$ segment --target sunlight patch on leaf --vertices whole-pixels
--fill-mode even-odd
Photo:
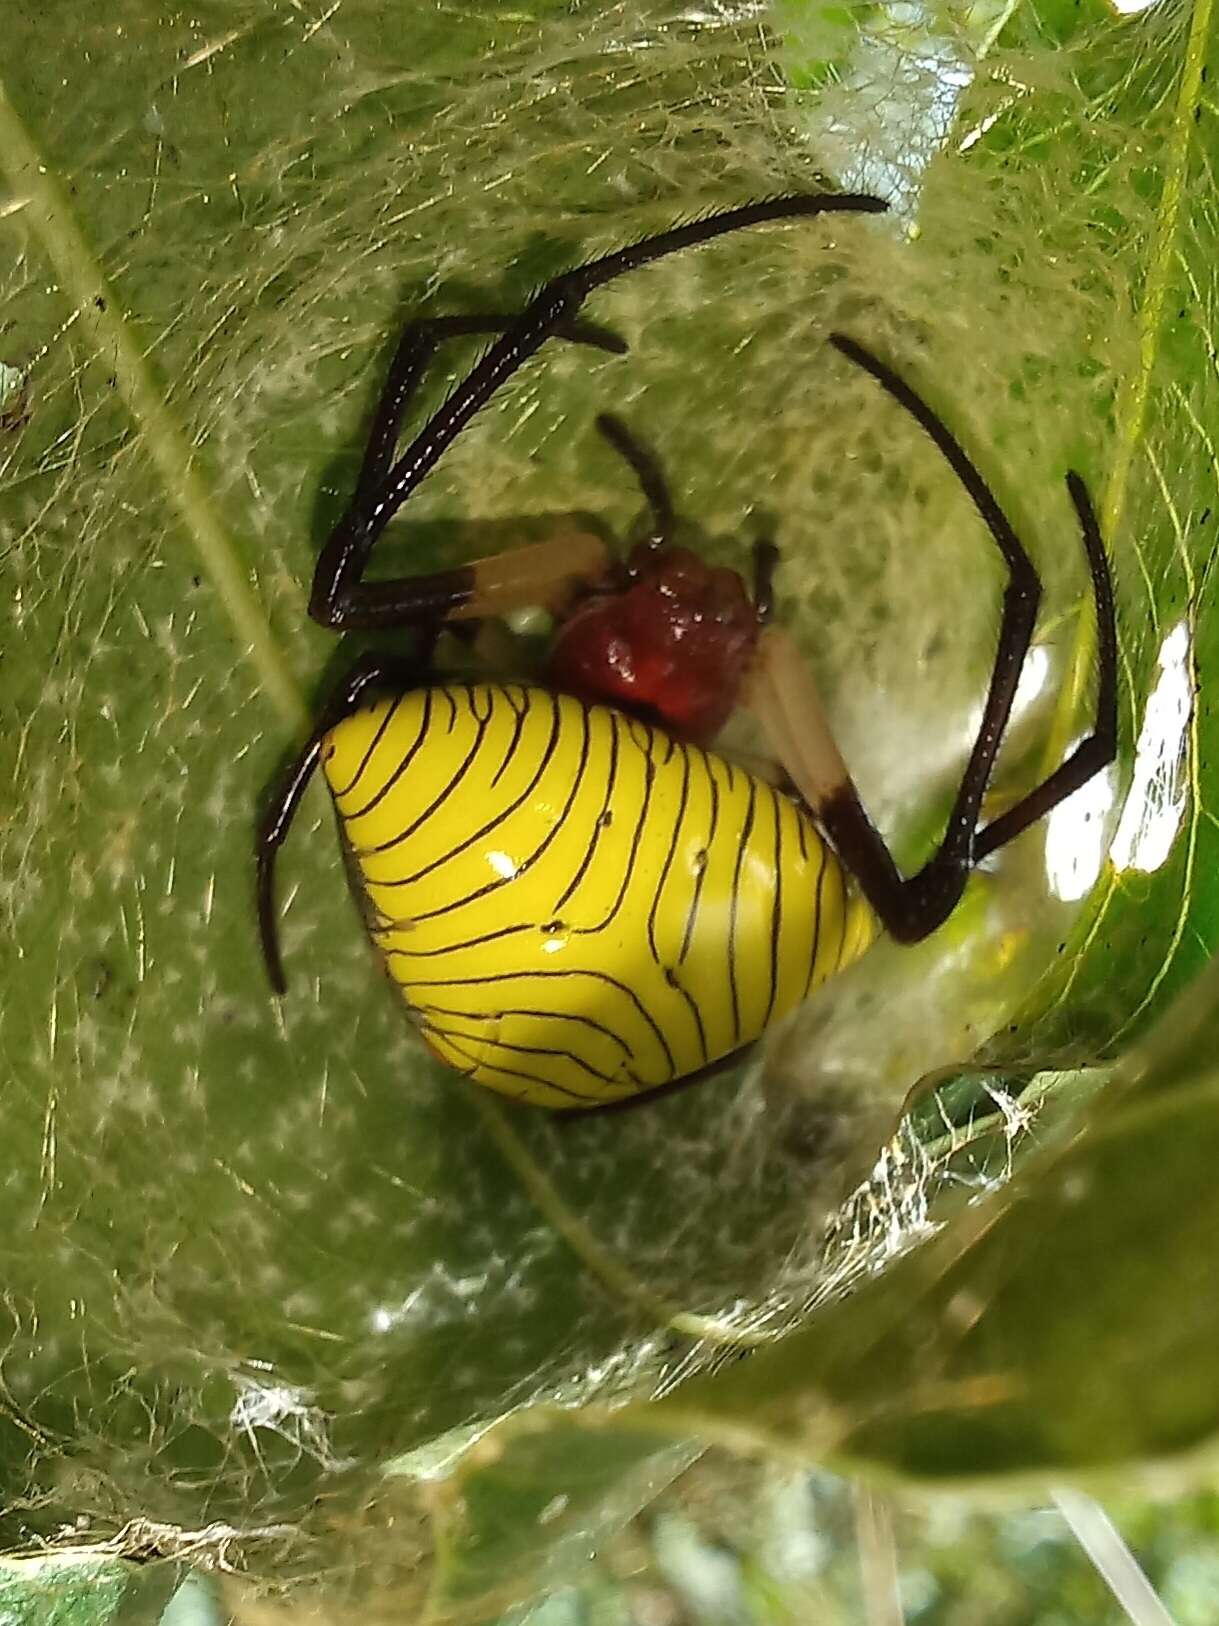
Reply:
[[[1153,872],[1166,861],[1184,818],[1188,794],[1185,775],[1189,754],[1194,689],[1191,629],[1187,621],[1179,622],[1165,638],[1159,653],[1157,680],[1147,699],[1135,751],[1133,778],[1113,843],[1111,858],[1116,868]]]

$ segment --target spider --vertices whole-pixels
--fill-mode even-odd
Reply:
[[[471,1079],[515,1099],[570,1112],[623,1104],[673,1088],[725,1065],[885,932],[907,944],[932,934],[954,910],[970,872],[1109,764],[1116,746],[1116,632],[1110,572],[1095,513],[1081,476],[1066,475],[1089,570],[1097,620],[1098,688],[1094,729],[1053,773],[996,820],[982,824],[980,811],[1034,629],[1041,589],[1033,564],[988,486],[950,429],[913,389],[857,340],[835,332],[829,341],[907,411],[933,441],[973,501],[1008,569],[995,661],[981,722],[937,850],[916,874],[904,878],[871,821],[836,745],[811,676],[772,615],[773,544],[755,547],[752,584],[673,543],[674,506],[659,466],[618,419],[602,414],[597,426],[635,472],[650,514],[650,535],[617,561],[599,538],[578,531],[435,574],[368,581],[365,568],[386,525],[476,413],[548,338],[620,353],[622,341],[576,315],[594,289],[664,256],[764,222],[832,212],[880,213],[885,203],[864,195],[789,196],[729,209],[657,234],[554,278],[516,315],[424,318],[407,323],[388,371],[351,502],[319,554],[309,613],[332,630],[415,628],[423,645],[407,656],[364,655],[332,695],[260,823],[256,841],[258,918],[272,988],[285,992],[272,871],[308,781],[320,764],[332,795],[352,882],[374,945],[430,1050]],[[545,682],[449,682],[429,669],[439,628],[540,603],[558,622]],[[492,338],[486,351],[396,459],[401,418],[439,343],[470,334]],[[714,751],[715,734],[738,704],[754,712],[789,783],[780,789]]]

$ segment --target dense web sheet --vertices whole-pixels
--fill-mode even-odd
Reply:
[[[310,801],[282,865],[290,996],[280,1009],[265,994],[254,929],[249,852],[256,809],[334,650],[303,613],[313,554],[358,465],[361,429],[403,313],[511,308],[548,274],[704,208],[827,183],[885,191],[894,215],[760,230],[638,274],[591,301],[587,313],[631,341],[625,359],[552,346],[476,421],[396,525],[386,564],[445,564],[540,534],[576,511],[625,536],[639,520],[638,494],[591,424],[614,409],[661,457],[693,536],[726,563],[763,535],[781,546],[780,611],[809,654],[866,801],[906,862],[927,851],[972,734],[993,648],[1000,571],[969,503],[918,431],[824,343],[832,327],[859,334],[928,392],[994,479],[1044,573],[1047,609],[998,787],[1016,792],[1084,726],[1089,659],[1080,550],[1061,476],[1078,465],[1097,488],[1120,576],[1127,741],[1148,725],[1143,700],[1208,566],[1197,493],[1214,386],[1190,359],[1213,314],[1206,161],[1187,148],[1174,220],[1138,172],[1129,120],[1174,134],[1186,24],[1152,13],[1122,67],[1100,12],[1070,50],[1030,37],[998,51],[994,17],[766,14],[752,8],[417,8],[405,20],[366,0],[312,9],[208,3],[170,15],[127,0],[51,47],[32,18],[13,23],[22,83],[6,83],[0,398],[1,744],[9,793],[0,828],[0,919],[8,946],[0,1043],[4,1113],[0,1429],[7,1482],[29,1492],[5,1529],[16,1544],[78,1515],[108,1534],[136,1514],[191,1531],[295,1529],[325,1486],[350,1517],[386,1459],[545,1395],[576,1399],[667,1387],[703,1362],[696,1316],[727,1340],[783,1325],[928,1226],[937,1190],[1000,1176],[1021,1118],[1009,1108],[976,1164],[948,1157],[957,1135],[896,1143],[823,1245],[824,1221],[868,1172],[912,1084],[979,1051],[1023,1069],[1097,1057],[1143,998],[1166,998],[1206,951],[1204,792],[1189,708],[1140,791],[1146,823],[1169,774],[1193,776],[1183,835],[1170,834],[1154,937],[1106,977],[1099,949],[1139,940],[1110,871],[1102,911],[1081,914],[1121,804],[1114,772],[1072,835],[1076,879],[1059,885],[1035,837],[974,886],[957,921],[916,951],[880,945],[737,1076],[622,1118],[560,1126],[532,1117],[492,1118],[423,1054],[374,969],[347,896],[323,798]],[[1179,295],[1191,314],[1152,348],[1170,383],[1137,399],[1150,287],[1162,326]],[[1047,983],[1058,945],[1087,939],[1097,957]],[[425,395],[432,405],[475,349],[446,352]]]

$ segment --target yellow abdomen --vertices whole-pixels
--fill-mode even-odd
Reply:
[[[606,706],[590,706],[535,686],[450,684],[380,699],[337,724],[327,738],[322,760],[355,868],[373,938],[433,1052],[475,1081],[520,1100],[559,1109],[585,1108],[635,1096],[696,1071],[748,1044],[870,944],[878,928],[869,906],[846,887],[840,862],[793,800],[712,753],[685,744]]]

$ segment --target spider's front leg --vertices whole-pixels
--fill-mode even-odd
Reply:
[[[384,528],[474,416],[546,341],[554,336],[613,350],[622,344],[603,330],[577,321],[577,313],[590,294],[620,276],[666,256],[734,232],[773,221],[837,212],[877,213],[887,208],[883,200],[854,193],[781,197],[722,211],[649,237],[555,277],[513,318],[437,318],[407,325],[382,393],[353,503],[324,546],[315,573],[309,609],[315,620],[336,630],[397,626],[438,620],[461,611],[468,615],[487,614],[481,602],[491,596],[502,609],[512,588],[508,582],[493,582],[487,571],[472,579],[466,571],[444,572],[432,577],[367,583],[362,579],[371,553]],[[396,462],[392,462],[401,415],[439,339],[482,331],[499,336],[416,435]],[[585,561],[574,557],[565,575],[569,583],[585,579]],[[554,554],[542,566],[553,579]]]
[[[611,556],[604,542],[590,532],[571,529],[539,543],[529,544],[448,570],[382,582],[361,582],[354,605],[324,619],[324,624],[340,630],[412,627],[438,628],[446,622],[504,615],[515,609],[537,606],[562,616],[580,592],[593,589],[608,577]]]
[[[561,609],[572,585],[597,578],[606,567],[605,549],[598,539],[584,533],[572,533],[464,567],[385,582],[364,583],[362,576],[367,559],[390,516],[377,497],[390,472],[402,419],[426,367],[441,341],[458,337],[503,335],[519,323],[519,316],[428,317],[409,322],[403,330],[380,395],[352,500],[327,539],[316,566],[309,608],[312,618],[335,631],[408,626],[437,626],[447,619],[471,619],[534,604]],[[612,332],[592,323],[570,321],[557,324],[553,336],[614,354],[624,354],[628,346]]]

